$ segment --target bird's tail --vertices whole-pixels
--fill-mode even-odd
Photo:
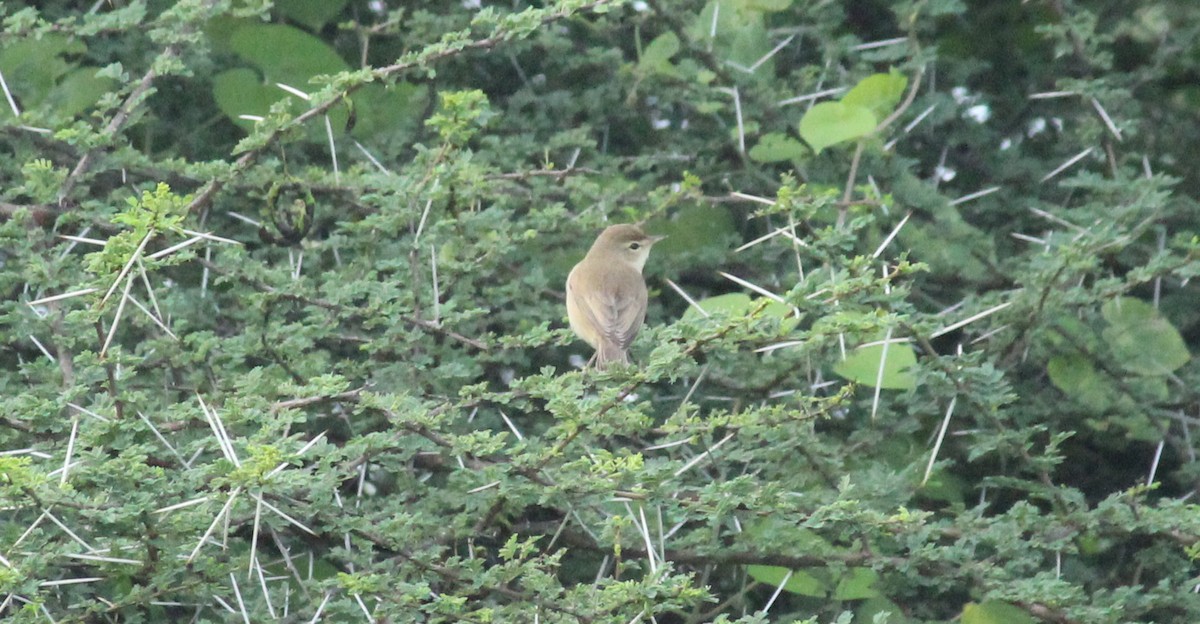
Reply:
[[[594,364],[596,368],[604,369],[617,364],[629,364],[629,359],[627,351],[616,344],[609,341],[601,340],[596,352]]]

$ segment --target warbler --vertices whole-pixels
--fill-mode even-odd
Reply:
[[[617,363],[629,364],[628,350],[644,321],[647,307],[647,290],[642,273],[653,245],[666,237],[647,235],[638,225],[619,224],[608,227],[598,236],[585,257],[571,270],[566,283],[566,298],[568,317],[572,330],[596,350],[588,364],[602,369]]]

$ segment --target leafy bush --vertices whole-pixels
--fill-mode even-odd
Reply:
[[[13,622],[139,621],[884,622],[1199,622],[1195,441],[1198,240],[1195,167],[1199,8],[1177,2],[937,0],[878,2],[560,0],[546,3],[216,2],[5,3],[0,48],[4,153],[0,166],[0,318],[5,329],[0,357],[0,613]],[[580,371],[587,348],[565,328],[564,277],[606,223],[634,221],[667,236],[647,265],[651,307],[629,369]]]

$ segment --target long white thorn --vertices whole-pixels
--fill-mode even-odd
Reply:
[[[86,295],[100,290],[96,288],[86,288],[84,289],[78,290],[42,298],[28,302],[27,305],[34,306],[70,298]]]
[[[224,516],[228,513],[241,491],[240,485],[231,492],[228,499],[225,504],[216,516],[191,553],[185,561],[190,564],[195,558],[202,547],[215,530],[218,525]]]
[[[993,193],[999,191],[1003,187],[997,186],[993,186],[958,198],[949,202],[949,205],[958,205]]]
[[[786,304],[786,300],[780,296],[773,293],[746,280],[722,271],[717,271],[720,275],[768,298],[777,302]]]
[[[949,404],[941,426],[921,483],[922,487],[926,484],[930,476],[951,419],[956,403],[957,396],[954,396]]]
[[[872,420],[876,419],[878,407],[880,400],[883,378],[885,370],[888,352],[890,347],[893,328],[888,327],[881,350],[880,360],[875,383],[871,415]]]
[[[762,612],[766,614],[772,606],[790,579],[794,571],[789,569],[780,583],[773,593],[771,597],[763,608]]]
[[[938,330],[929,336],[932,338],[936,338],[990,315],[1012,305],[1012,301],[1003,303],[983,311],[968,318]]]
[[[682,467],[675,472],[673,476],[678,477],[693,467],[727,442],[734,437],[734,433],[729,433],[724,438],[702,453],[699,454]]]
[[[99,304],[103,306],[111,296],[121,282],[142,253],[153,234],[148,232],[142,239],[138,246],[133,253],[107,291]]]
[[[340,184],[340,172],[336,146],[331,122],[329,116],[325,114],[324,119],[324,124],[327,136],[331,157],[331,162],[334,172],[335,184]]]
[[[251,547],[247,575],[247,579],[252,579],[254,568],[258,564],[257,549],[257,545],[262,513],[262,502],[259,498],[256,503],[252,531]]]
[[[101,358],[105,355],[117,330],[126,302],[130,299],[129,294],[133,281],[133,275],[129,275],[126,279],[126,284],[124,288],[120,302],[118,304],[110,329],[100,352]]]
[[[244,624],[251,624],[250,617],[245,605],[238,585],[233,573],[231,571],[230,578],[232,584],[239,609],[243,618]]]
[[[1044,183],[1058,175],[1092,153],[1096,149],[1093,147],[1089,147],[1066,161],[1061,165],[1043,177],[1040,181]]]
[[[702,308],[697,301],[696,301],[690,296],[680,287],[676,283],[669,279],[665,279],[666,283],[680,295],[686,302],[693,307],[704,317],[710,317],[709,313]]]
[[[880,244],[872,255],[872,258],[877,258],[898,234],[901,229],[907,222],[912,215],[912,211],[909,211],[902,220],[898,223],[884,240]]]
[[[71,430],[60,479],[60,486],[67,484],[70,463],[73,453],[78,431],[79,421],[79,416],[77,415],[72,417]]]

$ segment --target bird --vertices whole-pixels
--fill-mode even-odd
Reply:
[[[636,224],[616,224],[608,227],[600,233],[584,258],[570,272],[566,282],[566,300],[569,323],[574,333],[594,348],[595,352],[587,365],[602,369],[618,364],[629,364],[628,350],[644,321],[647,305],[647,290],[642,273],[653,245],[666,237],[648,235]]]

